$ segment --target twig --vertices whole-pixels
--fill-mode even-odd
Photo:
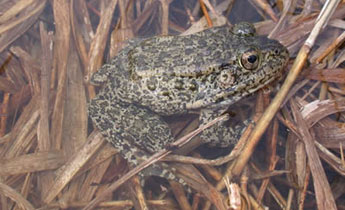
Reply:
[[[201,8],[206,19],[209,27],[211,28],[213,25],[210,17],[208,13],[204,3],[203,0],[199,0]]]

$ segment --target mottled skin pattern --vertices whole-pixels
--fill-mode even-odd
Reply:
[[[92,76],[91,81],[94,85],[105,85],[95,98],[91,100],[89,107],[89,116],[108,141],[112,143],[129,162],[136,165],[146,159],[153,153],[163,148],[174,140],[169,127],[160,117],[163,116],[200,111],[200,121],[203,125],[223,112],[232,104],[261,88],[281,76],[281,72],[288,59],[288,53],[285,47],[275,41],[262,36],[255,36],[255,29],[249,24],[243,23],[234,26],[232,30],[227,26],[215,27],[189,36],[168,36],[129,41],[128,45],[113,59]],[[215,145],[226,146],[236,143],[238,137],[242,130],[242,126],[231,128],[219,123],[211,128],[204,131],[202,135],[203,142]],[[172,179],[176,179],[163,163],[159,163],[144,171],[144,175],[155,175]]]

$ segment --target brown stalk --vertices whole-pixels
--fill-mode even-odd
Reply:
[[[324,51],[322,55],[317,58],[315,62],[318,63],[319,63],[336,48],[344,42],[345,36],[345,32],[342,33],[342,34],[338,36],[335,41],[330,44],[328,48]]]
[[[41,92],[40,103],[40,119],[38,127],[38,146],[41,151],[46,151],[51,149],[50,135],[49,130],[49,103],[50,81],[51,69],[52,51],[49,49],[52,44],[52,36],[48,34],[44,27],[41,21],[40,26],[41,43],[42,49],[42,53],[41,78],[41,83],[40,88],[41,86],[40,94]]]
[[[327,178],[322,166],[321,162],[316,150],[313,140],[313,134],[309,132],[307,124],[303,119],[301,113],[297,111],[297,106],[295,102],[291,99],[291,105],[294,112],[294,116],[296,119],[296,121],[299,125],[298,129],[301,135],[303,141],[305,145],[306,152],[308,157],[308,164],[311,170],[313,178],[313,182],[316,195],[316,199],[317,205],[319,209],[337,209],[334,198],[333,198],[331,189],[327,180]]]
[[[53,128],[51,131],[52,143],[52,147],[56,149],[60,149],[61,145],[63,129],[62,127],[64,115],[63,114],[64,112],[66,84],[67,72],[67,66],[70,44],[70,25],[69,23],[70,19],[69,10],[70,10],[68,1],[64,0],[60,1],[53,1],[53,8],[55,23],[56,30],[55,41],[53,68],[55,68],[55,74],[57,74],[57,93],[54,106],[54,110],[52,116],[52,122],[51,127]],[[53,78],[52,81],[56,81]]]
[[[35,209],[31,203],[27,200],[19,193],[16,190],[5,184],[0,182],[0,193],[10,198],[14,201],[15,201],[17,205],[19,205],[22,209],[33,210]]]
[[[1,137],[5,135],[7,126],[7,119],[8,119],[7,115],[9,107],[9,102],[10,94],[8,93],[7,92],[4,96],[3,100],[2,105],[0,108],[0,135]],[[1,80],[0,82],[1,84]]]
[[[116,0],[108,2],[110,4],[106,6],[105,11],[102,12],[100,18],[100,22],[98,25],[95,36],[91,44],[89,52],[89,60],[87,74],[87,79],[85,80],[89,81],[89,79],[94,72],[95,72],[101,67],[103,59],[104,52],[106,45],[107,41],[107,37],[110,29],[112,16],[115,8],[117,4],[117,0]],[[90,98],[93,98],[93,94],[92,97]]]
[[[52,34],[47,32],[42,22],[40,22],[40,32],[42,52],[41,67],[40,97],[40,118],[38,124],[37,130],[37,134],[38,150],[41,151],[48,151],[52,149],[52,145],[50,136],[49,117],[50,119],[49,113],[50,83],[52,63],[52,49],[49,47],[53,45]],[[40,177],[40,181],[39,182],[42,193],[41,195],[46,194],[48,187],[53,179],[53,175],[51,171],[47,172],[43,172]]]
[[[275,14],[273,10],[269,4],[268,5],[267,1],[263,0],[253,0],[253,2],[261,8],[264,12],[268,14],[273,21],[276,22],[278,21],[278,19]]]
[[[2,20],[0,21],[0,48],[0,52],[2,52],[13,42],[25,32],[34,24],[46,5],[46,0],[30,1],[27,2],[23,0],[19,2],[9,10],[2,14]],[[21,12],[23,7],[23,3],[29,5],[28,7],[25,7],[25,12]],[[13,21],[6,21],[11,17]],[[6,22],[5,24],[1,23],[2,22]],[[17,18],[13,18],[14,16]]]
[[[162,35],[168,35],[169,29],[169,5],[171,2],[171,0],[160,0],[162,8],[162,21],[161,25],[162,31]]]
[[[213,27],[213,24],[210,17],[209,16],[208,12],[204,3],[203,0],[199,0],[200,6],[207,21],[207,23],[210,28]]]
[[[60,167],[65,161],[63,156],[61,152],[57,151],[48,151],[50,152],[44,151],[46,152],[38,152],[26,155],[24,155],[9,159],[0,159],[0,164],[1,170],[0,174],[4,176],[4,175],[8,176],[9,175],[21,174],[40,171],[56,169]]]
[[[273,125],[272,132],[273,134],[271,135],[269,148],[266,149],[270,152],[269,161],[268,171],[273,171],[277,163],[279,158],[276,155],[276,151],[278,132],[278,124],[277,120],[274,120]],[[257,196],[257,200],[260,204],[261,202],[263,197],[269,182],[269,179],[264,179],[266,180],[263,180],[259,190],[259,192]]]
[[[58,172],[52,186],[46,195],[43,200],[46,203],[50,203],[61,191],[70,181],[73,177],[80,169],[91,157],[98,149],[102,145],[103,141],[102,137],[100,133],[93,133],[88,137],[88,141],[86,141],[83,147],[73,156],[65,164]]]
[[[6,149],[3,152],[2,156],[8,158],[12,158],[18,156],[30,148],[30,146],[32,143],[32,137],[36,134],[37,124],[39,116],[38,103],[38,97],[34,97],[26,107],[14,126],[11,133],[11,144],[6,145]]]
[[[90,46],[91,38],[94,34],[94,32],[92,28],[90,17],[90,15],[88,11],[86,2],[82,0],[78,0],[74,1],[70,1],[70,8],[74,8],[71,11],[71,26],[75,45],[78,52],[79,57],[81,60],[83,68],[83,74],[86,75],[86,69],[88,65],[89,62],[88,57],[88,51]]]

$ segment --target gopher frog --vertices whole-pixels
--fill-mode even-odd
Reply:
[[[219,115],[231,105],[280,77],[283,69],[288,59],[288,52],[286,48],[276,41],[263,36],[256,36],[254,27],[247,23],[240,23],[231,28],[227,26],[216,27],[186,36],[161,36],[144,39],[130,40],[127,46],[119,54],[92,76],[91,83],[98,85],[103,84],[103,87],[95,98],[91,100],[88,111],[93,122],[109,142],[113,144],[130,163],[136,165],[144,160],[153,153],[163,148],[174,140],[168,124],[162,120],[161,116],[198,112],[200,113],[200,121],[203,125]],[[238,132],[243,129],[236,129],[227,127],[221,122],[211,128],[204,131],[202,135],[203,142],[223,146],[234,144],[237,140]],[[168,178],[175,179],[173,174],[164,169],[164,164],[157,164],[143,172],[147,175],[156,175]]]

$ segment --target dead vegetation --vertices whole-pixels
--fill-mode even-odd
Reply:
[[[250,0],[250,4],[263,19],[254,23],[259,34],[265,34],[279,41],[289,48],[291,57],[288,73],[274,99],[270,102],[270,94],[263,91],[257,96],[253,117],[256,123],[249,126],[231,153],[213,160],[203,159],[196,151],[189,157],[166,155],[189,139],[188,137],[153,156],[149,161],[154,162],[161,158],[167,161],[180,161],[188,164],[174,166],[195,190],[189,202],[181,186],[172,182],[163,190],[152,187],[142,189],[138,179],[129,177],[151,163],[147,162],[127,174],[126,162],[114,154],[118,152],[102,139],[101,135],[88,124],[87,101],[95,96],[97,90],[87,82],[90,77],[105,61],[116,55],[125,40],[139,36],[192,33],[206,27],[226,24],[229,14],[242,15],[234,10],[237,1],[202,1],[206,4],[200,6],[200,1],[154,0],[150,1],[132,0],[77,0],[73,1],[63,0],[10,0],[0,2],[0,197],[1,209],[96,209],[123,209],[133,207],[139,209],[210,209],[212,205],[219,209],[262,209],[266,206],[272,209],[345,209],[345,165],[343,145],[345,141],[344,111],[345,111],[344,31],[345,5],[339,1],[279,0],[270,5],[264,0]],[[175,133],[185,137],[198,127],[197,120],[186,122],[185,117],[170,124]],[[260,149],[255,150],[260,139]]]

